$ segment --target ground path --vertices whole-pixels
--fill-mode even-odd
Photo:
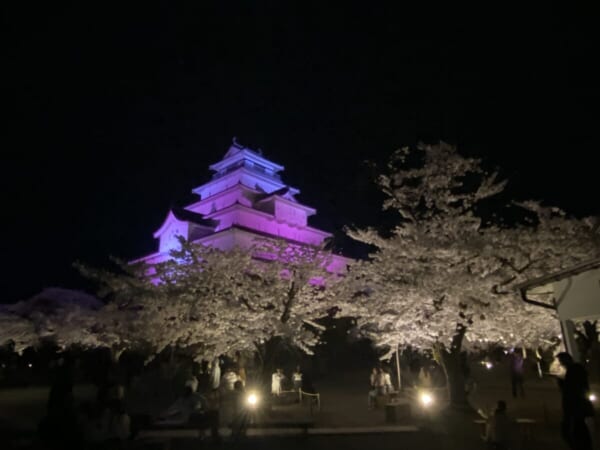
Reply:
[[[368,370],[360,371],[339,372],[315,379],[315,385],[321,396],[322,410],[312,416],[316,428],[329,431],[324,435],[311,435],[307,437],[285,437],[251,438],[253,448],[312,448],[342,448],[346,449],[371,447],[376,448],[416,448],[420,450],[437,449],[479,449],[484,447],[479,437],[479,427],[473,423],[474,416],[461,413],[442,413],[440,408],[443,404],[443,390],[439,391],[436,406],[430,415],[415,414],[409,425],[417,425],[419,430],[399,433],[390,428],[384,433],[387,424],[384,409],[368,410],[367,405],[367,389]],[[535,440],[526,445],[527,450],[546,449],[565,450],[558,432],[558,425],[560,418],[560,404],[558,390],[552,378],[540,380],[533,373],[528,376],[525,384],[526,398],[513,400],[510,394],[510,384],[506,367],[494,367],[491,371],[477,366],[473,371],[478,386],[471,397],[474,407],[489,408],[499,399],[506,399],[511,416],[536,419]],[[0,390],[0,423],[4,428],[33,430],[43,415],[48,389],[40,387]],[[79,401],[94,396],[91,386],[77,386],[75,394]],[[289,408],[280,412],[292,418],[309,415],[307,409]],[[360,427],[361,434],[341,435],[331,435],[333,431]],[[141,448],[154,448],[153,442],[145,442]],[[187,439],[181,439],[181,448],[188,448]],[[189,440],[189,448],[194,448],[193,440]],[[234,444],[243,447],[249,444],[238,443]]]

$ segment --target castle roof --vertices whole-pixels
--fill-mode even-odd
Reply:
[[[209,219],[205,219],[202,215],[186,209],[182,208],[173,208],[171,211],[177,220],[184,221],[193,223],[197,225],[209,227],[213,227],[217,225],[216,221]]]

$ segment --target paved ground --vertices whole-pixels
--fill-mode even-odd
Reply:
[[[508,411],[515,417],[531,417],[544,424],[558,424],[560,417],[560,401],[559,392],[554,379],[550,378],[540,379],[532,375],[526,378],[525,388],[526,398],[512,399],[508,369],[501,367],[495,367],[491,370],[477,367],[472,370],[478,386],[470,399],[471,403],[475,409],[492,409],[498,400],[505,400],[508,405]],[[370,424],[375,425],[385,423],[385,413],[383,409],[371,411],[367,409],[367,387],[368,372],[362,373],[350,373],[336,378],[326,379],[319,382],[316,387],[322,393],[321,397],[323,408],[318,421],[326,425],[341,423],[353,425]],[[447,398],[445,389],[434,389],[436,400],[431,410],[433,415],[445,406]],[[417,412],[421,409],[416,403],[412,408]],[[409,395],[412,389],[407,389]]]
[[[316,380],[316,387],[321,395],[322,410],[311,416],[308,409],[296,406],[275,408],[278,418],[291,421],[311,417],[322,434],[303,437],[249,437],[246,443],[235,442],[228,438],[223,442],[224,447],[281,448],[304,448],[308,445],[312,448],[342,448],[347,449],[368,447],[400,449],[404,448],[464,450],[484,448],[479,436],[480,430],[468,413],[442,412],[444,404],[444,390],[436,391],[436,405],[425,414],[413,405],[413,420],[404,421],[403,425],[415,425],[419,430],[398,432],[388,426],[384,409],[372,410],[367,409],[367,387],[368,371],[334,375],[327,379]],[[560,406],[558,390],[553,379],[540,380],[531,375],[526,382],[526,397],[522,399],[512,399],[507,371],[505,367],[496,367],[490,371],[475,367],[474,374],[479,384],[471,399],[474,407],[484,409],[492,407],[498,399],[507,400],[510,414],[514,417],[524,417],[536,419],[533,442],[528,442],[521,448],[530,450],[543,449],[564,449],[558,430],[560,415]],[[0,390],[0,424],[7,428],[33,429],[43,415],[47,389],[40,388]],[[182,437],[176,439],[175,448],[191,448],[197,446],[198,440]],[[160,448],[159,443],[165,440],[150,439],[136,444],[136,448]],[[79,400],[92,397],[93,392],[89,387],[81,386],[76,389],[76,396]],[[349,430],[353,434],[335,435]]]
[[[264,449],[266,450],[277,449],[293,450],[297,449],[326,450],[340,449],[347,450],[363,450],[367,448],[386,450],[405,450],[423,449],[421,450],[444,448],[439,446],[439,442],[434,437],[421,434],[417,436],[415,433],[406,435],[396,434],[379,435],[375,434],[365,435],[345,435],[298,438],[285,437],[273,438],[249,439],[245,441],[227,442],[216,447],[206,443],[204,448]],[[183,440],[174,445],[172,449],[189,449],[198,448],[198,442],[194,440]],[[163,448],[160,443],[146,445],[143,449],[159,449]]]
[[[554,379],[548,378],[541,380],[532,374],[526,380],[525,388],[526,398],[512,399],[508,368],[500,366],[489,370],[479,367],[472,368],[478,386],[470,400],[474,408],[491,409],[499,399],[507,400],[509,413],[514,417],[531,418],[537,422],[533,429],[535,441],[526,444],[523,448],[532,449],[564,449],[558,430],[560,419],[560,401],[559,392]],[[422,448],[457,449],[478,449],[484,447],[479,437],[480,429],[473,421],[475,417],[469,414],[442,412],[446,403],[446,393],[444,389],[435,390],[436,403],[430,410],[425,411],[416,403],[412,403],[414,422],[423,432],[410,434],[405,433],[396,437],[386,437],[384,441],[389,442],[405,440],[416,443]],[[323,409],[317,420],[318,426],[330,426],[343,423],[352,426],[378,426],[386,424],[385,410],[367,410],[366,390],[368,372],[363,373],[353,373],[345,375],[343,380],[337,379],[322,380],[317,387],[322,393]]]

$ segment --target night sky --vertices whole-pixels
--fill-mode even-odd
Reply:
[[[16,2],[2,6],[5,130],[2,134],[2,267],[0,302],[10,302],[29,297],[46,286],[87,287],[71,266],[74,259],[102,266],[110,255],[131,259],[156,249],[152,234],[161,224],[170,206],[182,206],[193,199],[189,190],[209,179],[208,165],[222,158],[235,135],[241,144],[262,149],[266,157],[286,166],[283,179],[301,190],[299,200],[318,209],[313,225],[338,233],[344,224],[372,225],[378,220],[380,201],[363,160],[383,161],[398,146],[442,140],[458,145],[466,154],[482,156],[490,166],[498,165],[512,181],[510,189],[517,198],[534,197],[560,206],[576,214],[600,214],[598,167],[600,104],[597,19],[590,11],[544,8],[534,10],[407,11],[364,2],[340,2],[338,7],[302,2],[218,2],[190,1],[111,6],[104,2],[67,7]]]

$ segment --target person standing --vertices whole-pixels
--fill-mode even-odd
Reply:
[[[211,389],[214,390],[218,390],[220,385],[221,375],[220,365],[219,358],[215,357],[212,362],[210,379]]]
[[[234,384],[233,397],[233,415],[231,423],[232,436],[236,439],[238,439],[246,437],[246,432],[250,417],[251,411],[247,410],[246,405],[245,387],[241,380],[237,380]]]
[[[199,395],[195,394],[189,386],[185,386],[182,395],[171,405],[166,410],[161,413],[156,421],[156,424],[161,425],[180,425],[188,423],[191,415],[196,412],[205,409],[206,401]]]
[[[376,387],[377,395],[381,396],[385,395],[386,373],[382,367],[379,367],[377,370],[376,383]]]
[[[562,398],[563,419],[561,425],[562,436],[571,449],[576,450],[592,450],[592,442],[590,432],[586,423],[586,418],[594,417],[594,410],[589,397],[589,386],[587,373],[582,365],[575,362],[570,354],[566,352],[562,352],[557,355],[558,362],[566,369],[564,378],[558,378],[558,382]]]
[[[521,398],[525,396],[524,389],[524,360],[523,355],[520,349],[514,349],[509,357],[512,391],[513,398],[517,398],[520,393]]]
[[[115,399],[109,403],[107,411],[105,429],[107,433],[107,443],[110,443],[111,448],[121,448],[124,441],[128,439],[131,435],[131,420],[129,415],[125,411],[123,404],[121,400]]]
[[[516,421],[507,415],[506,401],[498,400],[496,409],[491,417],[486,417],[486,427],[485,434],[483,437],[486,442],[498,450],[507,450],[514,447],[510,446],[519,440],[517,438],[518,429],[517,431]]]
[[[292,376],[293,386],[294,391],[299,391],[302,387],[302,379],[303,375],[301,371],[300,366],[296,366],[296,369]]]
[[[385,369],[381,369],[382,391],[383,395],[388,395],[393,392],[394,388],[394,387],[391,380],[391,376],[389,372]]]
[[[229,367],[224,374],[222,378],[222,382],[223,386],[224,389],[229,392],[234,391],[235,386],[234,386],[237,381],[240,381],[238,376],[235,371],[233,367]]]
[[[420,370],[419,373],[418,377],[419,383],[418,382],[419,387],[424,388],[430,388],[432,387],[432,383],[431,376],[429,370],[427,366],[423,365]]]
[[[285,377],[283,373],[282,369],[278,368],[272,375],[272,382],[271,393],[278,396],[281,394],[282,386],[282,382]]]
[[[77,449],[82,447],[83,441],[83,435],[74,404],[73,387],[73,373],[70,359],[66,358],[61,360],[50,390],[47,403],[47,414],[38,425],[38,434],[47,448],[52,449]]]
[[[244,356],[240,351],[236,351],[235,356],[235,360],[237,367],[237,372],[239,379],[242,383],[244,387],[246,384],[246,377],[247,379],[246,370],[246,360]]]
[[[190,387],[193,393],[197,392],[199,383],[197,378],[193,373],[191,369],[190,369],[186,375],[186,378],[183,386]]]
[[[377,368],[374,366],[370,375],[369,384],[370,382],[370,387],[368,395],[368,405],[369,409],[373,409],[375,404],[375,400],[378,393],[377,391],[378,377],[379,373]]]

